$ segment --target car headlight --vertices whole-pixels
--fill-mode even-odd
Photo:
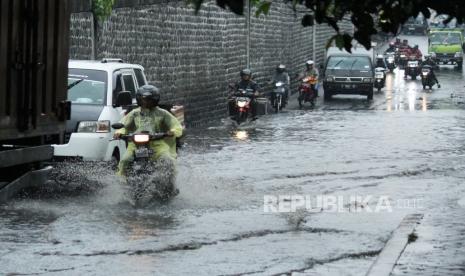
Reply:
[[[326,76],[326,81],[331,82],[335,81],[334,80],[334,77],[330,76],[328,76],[327,78]]]
[[[245,107],[246,103],[245,101],[238,101],[237,105],[239,105],[237,106],[241,108]]]
[[[84,133],[106,133],[110,132],[110,121],[104,120],[106,121],[81,121],[78,126],[77,131],[77,132]]]
[[[462,57],[463,53],[461,52],[456,52],[455,55],[455,57]]]
[[[364,77],[363,82],[369,83],[370,82],[372,82],[372,78],[365,78]]]

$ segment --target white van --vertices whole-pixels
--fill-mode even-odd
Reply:
[[[123,63],[121,59],[105,59],[98,61],[70,60],[68,76],[68,99],[71,103],[71,118],[67,123],[64,144],[54,146],[54,160],[72,159],[102,161],[118,161],[126,150],[126,143],[122,140],[111,140],[114,132],[110,125],[114,123],[119,122],[124,115],[126,110],[116,104],[116,99],[119,92],[126,91],[130,92],[135,105],[135,97],[137,89],[147,83],[143,67],[139,65]],[[183,122],[183,107],[176,106],[170,110]]]

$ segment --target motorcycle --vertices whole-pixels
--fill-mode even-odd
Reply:
[[[432,67],[428,65],[424,65],[421,71],[421,77],[423,89],[427,89],[426,88],[428,85],[429,89],[432,89],[434,82],[432,76]]]
[[[234,110],[230,111],[231,117],[238,125],[246,121],[249,116],[249,112],[251,108],[251,101],[254,94],[252,89],[239,89],[233,94],[234,100]]]
[[[407,66],[405,69],[404,75],[406,79],[406,76],[410,76],[412,80],[415,80],[420,73],[419,61],[415,59],[410,59],[407,64]]]
[[[376,68],[375,69],[375,77],[374,86],[380,93],[381,89],[385,86],[385,69],[380,67]]]
[[[310,102],[313,107],[315,105],[316,91],[314,91],[318,89],[318,81],[316,77],[312,76],[309,76],[302,79],[302,82],[299,88],[299,94],[298,99],[299,107],[301,108],[303,107],[303,103],[308,102]]]
[[[405,69],[406,65],[407,67],[408,58],[406,54],[401,52],[399,54],[399,58],[398,67],[401,69]]]
[[[285,100],[286,87],[284,82],[279,81],[275,83],[275,88],[273,92],[274,96],[272,96],[271,103],[273,107],[274,109],[275,107],[275,112],[277,113],[286,105]]]
[[[133,160],[127,170],[126,176],[129,195],[129,199],[133,205],[143,207],[153,200],[163,201],[167,201],[177,195],[180,192],[175,187],[175,182],[174,178],[175,172],[174,167],[166,166],[166,171],[161,172],[157,175],[152,173],[156,167],[156,161],[151,160],[155,153],[150,146],[150,141],[159,140],[170,136],[165,133],[149,133],[147,130],[142,132],[127,135],[123,135],[118,138],[129,142],[133,142],[136,146],[134,153]],[[119,122],[111,126],[115,129],[120,129],[125,126]]]
[[[395,61],[395,57],[394,54],[388,54],[386,60],[387,67],[391,73],[393,72],[396,67]]]

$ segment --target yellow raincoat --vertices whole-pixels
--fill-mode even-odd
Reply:
[[[157,160],[160,158],[168,158],[174,160],[176,157],[176,139],[182,135],[182,127],[178,120],[169,112],[158,107],[150,109],[140,107],[129,112],[126,116],[122,118],[121,122],[126,127],[116,131],[116,133],[124,134],[137,133],[143,131],[147,131],[151,133],[173,132],[174,136],[152,141],[150,142],[150,146],[154,151],[153,160]],[[133,142],[129,142],[128,147],[126,152],[119,162],[117,175],[124,176],[129,165],[133,160],[136,146]]]

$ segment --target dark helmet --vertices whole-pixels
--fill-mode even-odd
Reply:
[[[408,44],[408,40],[407,39],[403,39],[403,41],[401,41],[405,44]]]
[[[241,77],[246,76],[252,77],[252,71],[250,69],[246,68],[246,69],[241,70],[240,75]]]
[[[413,48],[416,49],[420,48],[419,47],[416,43]]]
[[[140,101],[143,99],[153,100],[156,105],[160,101],[161,95],[159,89],[153,85],[144,85],[140,87],[139,88],[136,95],[136,98],[137,102],[140,106]]]
[[[401,42],[400,38],[396,38],[396,42],[399,43]]]

